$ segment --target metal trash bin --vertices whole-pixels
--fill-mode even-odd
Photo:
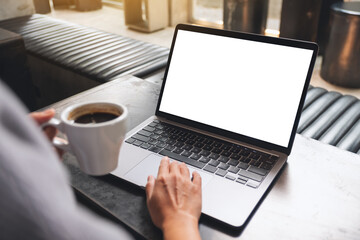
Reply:
[[[36,13],[45,14],[50,13],[51,11],[50,4],[49,0],[33,0],[34,5]]]
[[[226,29],[247,32],[260,34],[264,34],[266,28],[266,24],[268,11],[268,4],[269,0],[224,0],[224,15],[223,13],[224,29]]]
[[[318,25],[320,13],[321,8],[322,0],[283,0],[282,5],[281,17],[280,28],[280,37],[304,40],[309,41],[316,42],[317,38]]]
[[[319,46],[319,55],[323,55],[329,34],[331,26],[330,25],[330,19],[331,5],[337,2],[345,2],[342,0],[322,0],[322,1],[319,20],[318,24],[317,41],[317,42]]]
[[[336,85],[352,88],[360,88],[360,2],[340,2],[332,5],[331,8],[330,23],[331,27],[328,41],[325,47],[320,75],[326,81]]]
[[[102,1],[100,0],[75,0],[76,8],[79,11],[90,11],[97,10],[102,8]]]
[[[52,0],[53,4],[53,7],[56,8],[69,8],[70,6],[75,4],[75,0]]]

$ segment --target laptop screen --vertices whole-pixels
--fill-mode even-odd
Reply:
[[[300,101],[309,70],[314,50],[276,44],[184,30],[179,29],[173,46],[171,60],[167,70],[166,81],[162,94],[162,99],[158,107],[159,111],[179,117],[273,144],[283,147],[288,147]]]

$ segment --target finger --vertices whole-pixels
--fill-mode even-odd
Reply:
[[[63,153],[64,155],[64,150],[60,149],[61,148],[54,147],[58,154],[61,160]],[[55,137],[53,138],[57,140],[55,141],[61,142],[65,144],[69,144],[67,143],[69,142],[61,138]]]
[[[180,175],[179,163],[175,161],[173,161],[170,165],[170,173],[179,173]]]
[[[168,174],[169,172],[169,158],[167,157],[165,157],[161,160],[158,172],[158,177],[162,175],[163,175],[163,176]]]
[[[148,201],[151,198],[153,191],[155,183],[155,179],[151,174],[149,177],[148,175],[148,180],[146,186],[146,195]]]
[[[47,122],[52,118],[53,118],[55,114],[55,110],[53,109],[47,109],[46,111],[38,112],[36,112],[30,113],[30,116],[40,125]]]
[[[192,182],[201,189],[202,180],[200,174],[198,172],[194,171],[192,174],[192,180],[193,178]]]
[[[181,175],[186,177],[190,179],[190,172],[188,168],[185,163],[181,163],[179,167],[180,167],[180,171]]]
[[[52,141],[52,139],[56,136],[57,132],[57,129],[53,127],[49,126],[48,126],[43,129],[43,130],[50,141]]]

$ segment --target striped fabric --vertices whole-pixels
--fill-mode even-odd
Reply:
[[[311,87],[308,91],[304,107],[302,113],[297,132],[303,135],[340,148],[349,151],[360,154],[360,100],[353,96],[343,95],[337,92],[329,92],[322,88],[315,87]]]
[[[34,14],[34,15],[12,19],[0,22],[0,27],[19,34],[24,38],[26,48],[29,53],[53,63],[74,71],[96,81],[102,83],[121,76],[129,74],[139,77],[145,76],[166,66],[169,49],[162,47],[114,34],[63,21],[42,15]]]

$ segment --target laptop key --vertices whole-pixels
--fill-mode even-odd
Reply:
[[[219,154],[211,153],[208,157],[212,159],[216,160],[221,156]]]
[[[179,140],[177,141],[183,142],[184,143],[187,139],[185,137],[181,137],[177,139]]]
[[[130,138],[125,141],[125,142],[130,144],[136,141],[135,140],[134,138]]]
[[[147,142],[151,139],[148,137],[137,134],[136,134],[131,137],[138,140],[139,140],[143,142]]]
[[[209,165],[207,165],[202,169],[209,172],[213,173],[218,169],[216,167]]]
[[[181,148],[184,144],[183,142],[175,142],[177,143],[173,146]]]
[[[273,166],[267,163],[264,163],[259,167],[266,170],[270,170],[272,167]]]
[[[260,183],[252,181],[247,181],[249,182],[245,185],[248,186],[249,186],[253,188],[257,188],[260,184]]]
[[[210,155],[210,152],[206,150],[202,150],[200,153],[200,155],[205,156],[206,156],[206,157]]]
[[[237,167],[245,170],[248,169],[249,165],[245,163],[241,162],[240,162]]]
[[[147,126],[142,129],[145,130],[149,132],[151,132],[155,131],[155,128],[150,126]]]
[[[162,135],[159,139],[158,137],[158,140],[163,142],[167,142],[168,138],[163,136]]]
[[[248,163],[247,164],[251,162],[251,159],[249,158],[242,158],[240,161],[244,163]]]
[[[170,139],[169,138],[166,142],[166,143],[171,144],[171,145],[176,143],[176,140]]]
[[[199,161],[204,163],[208,163],[211,159],[207,158],[208,157],[201,156],[201,159],[200,157]]]
[[[159,148],[155,146],[153,146],[148,149],[149,150],[153,152],[157,153],[163,148]]]
[[[181,155],[187,157],[189,157],[191,154],[191,152],[185,150],[185,151],[182,152]]]
[[[176,154],[181,154],[184,150],[178,147],[176,148],[174,148],[176,149],[172,151]]]
[[[142,130],[138,132],[138,134],[148,137],[152,135],[152,133],[144,130]]]
[[[241,176],[243,176],[254,180],[260,182],[263,180],[263,176],[260,175],[252,172],[244,171],[246,170],[241,170],[238,174]]]
[[[154,139],[159,139],[161,136],[157,134],[152,134],[150,137]]]
[[[162,130],[155,130],[154,133],[161,135],[162,135],[164,131]]]
[[[204,150],[211,151],[213,147],[212,147],[209,145],[205,145],[203,148]]]
[[[211,161],[210,159],[209,165],[217,167],[215,166],[217,166],[221,163],[217,161],[212,159]]]
[[[228,170],[230,172],[236,174],[239,172],[240,168],[234,166],[230,166]]]
[[[164,129],[165,126],[162,124],[157,124],[155,127],[160,130]]]
[[[195,160],[199,160],[201,157],[201,155],[194,153],[189,157]]]
[[[247,157],[250,155],[250,151],[246,150],[244,150],[240,152],[240,155]]]
[[[254,166],[255,167],[259,167],[261,165],[261,161],[258,161],[253,159],[250,163],[250,165]]]
[[[225,151],[220,154],[226,157],[230,157],[232,153],[228,151]]]
[[[220,176],[223,177],[227,174],[227,171],[222,169],[218,169],[215,174]]]
[[[154,139],[150,139],[150,140],[146,142],[153,145],[155,145],[159,142],[158,141]]]
[[[151,145],[147,143],[144,143],[139,146],[144,149],[149,149],[147,148],[151,147]]]
[[[166,145],[166,143],[162,142],[159,141],[156,145],[157,147],[164,148]]]
[[[228,164],[232,166],[237,166],[239,163],[239,161],[234,159],[230,159],[230,161],[228,161]]]
[[[250,166],[248,170],[248,171],[259,174],[263,176],[264,176],[269,172],[265,170],[264,169],[252,166]]]
[[[194,146],[198,148],[201,148],[205,145],[203,143],[199,142],[195,143]]]
[[[239,153],[241,149],[235,146],[231,148],[230,151],[230,152],[235,153]]]
[[[253,159],[258,160],[260,159],[260,154],[256,153],[252,152],[254,153],[251,153],[250,157]]]
[[[234,153],[230,156],[232,159],[239,160],[241,156],[239,154]]]
[[[236,179],[235,177],[230,175],[226,175],[226,177],[224,178],[226,178],[233,181]]]
[[[136,141],[132,143],[132,144],[136,146],[139,146],[144,142],[137,140]]]
[[[193,148],[192,147],[191,145],[185,145],[181,148],[188,151],[189,151]]]
[[[195,148],[191,149],[191,152],[196,153],[197,153],[197,154],[201,152],[201,149],[199,148],[193,147]]]
[[[247,181],[243,179],[239,178],[237,178],[236,181],[238,183],[245,184]]]
[[[227,145],[224,144],[224,145],[219,148],[226,151],[229,151],[231,148],[231,146]]]
[[[201,162],[199,162],[177,154],[164,149],[165,150],[160,151],[160,154],[168,157],[185,163],[192,166],[202,169],[206,164]]]
[[[171,151],[175,149],[175,146],[168,144],[165,146],[165,149]]]
[[[188,139],[185,143],[189,145],[194,145],[195,143],[195,141],[191,139]]]
[[[227,170],[230,166],[228,164],[224,163],[220,163],[218,166],[218,168],[225,170]]]
[[[210,151],[213,153],[218,154],[222,152],[222,150],[218,148],[215,148]]]
[[[219,161],[225,163],[227,163],[229,160],[229,158],[224,156],[220,156],[218,160]],[[237,165],[236,163],[235,165]]]
[[[203,142],[204,144],[211,145],[214,143],[214,140],[210,139],[211,138],[206,138]]]
[[[154,127],[158,124],[155,122],[153,122],[147,125],[150,127]]]

